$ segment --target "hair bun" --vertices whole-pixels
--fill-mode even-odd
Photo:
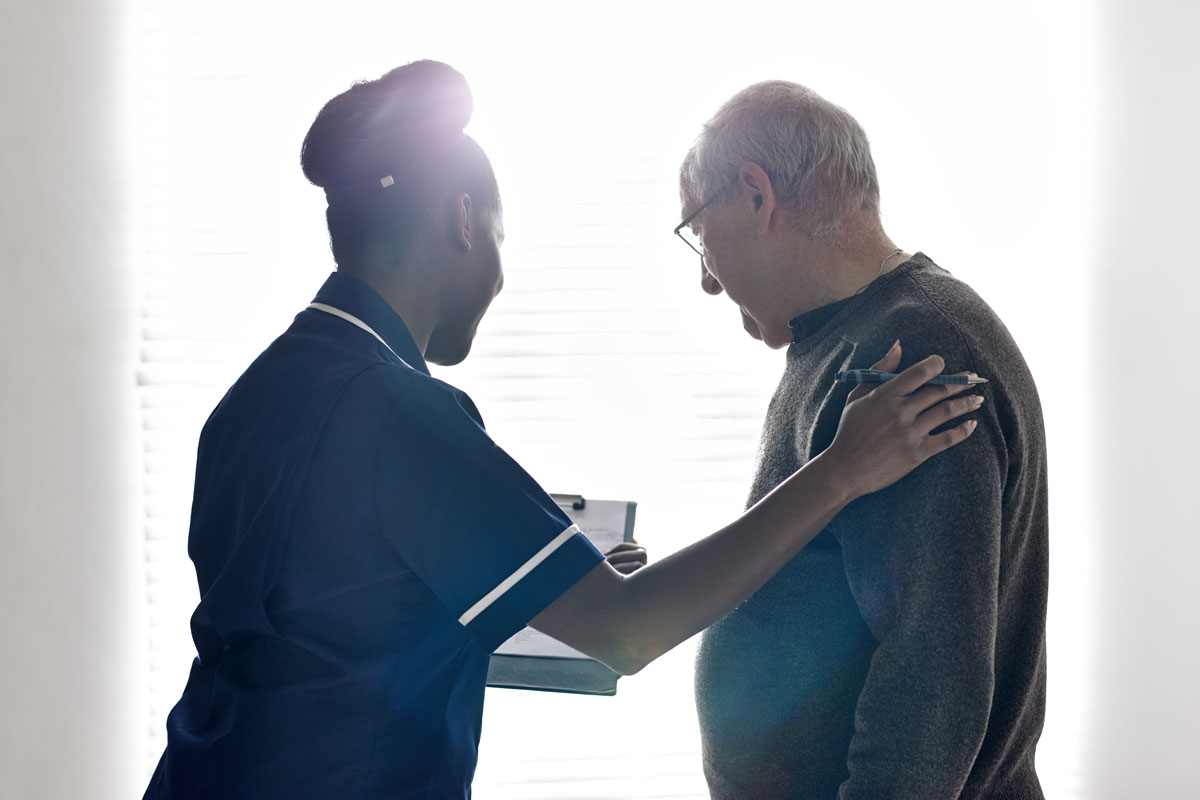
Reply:
[[[411,63],[388,72],[374,83],[380,96],[380,108],[384,117],[391,116],[396,125],[462,132],[473,114],[473,99],[465,79],[459,72],[448,65],[437,61],[425,60]]]
[[[348,90],[329,101],[321,110],[306,136],[301,153],[301,163],[305,176],[313,183],[324,188],[377,178],[376,172],[387,172],[409,162],[424,162],[441,143],[460,134],[473,114],[473,101],[466,79],[456,70],[442,62],[423,60],[397,67],[375,80],[356,83]]]

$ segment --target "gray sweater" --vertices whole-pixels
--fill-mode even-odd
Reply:
[[[795,342],[787,352],[786,369],[765,421],[751,505],[831,443],[849,388],[833,383],[839,370],[871,367],[899,337],[904,350],[902,368],[934,352],[946,358],[948,372],[971,370],[988,379],[975,433],[963,444],[936,456],[899,482],[851,504],[759,592],[704,634],[698,653],[696,687],[706,774],[714,798],[856,800],[971,798],[1022,800],[1043,798],[1034,767],[1034,751],[1043,723],[1045,695],[1045,618],[1048,558],[1046,452],[1039,397],[1022,355],[998,316],[968,287],[919,253],[856,296],[794,319]]]

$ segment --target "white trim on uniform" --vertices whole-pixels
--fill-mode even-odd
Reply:
[[[336,307],[321,303],[312,302],[306,308],[324,312],[344,320],[367,332],[373,336],[389,350],[406,367],[413,369],[404,359],[400,357],[382,337],[366,323],[357,317]]]
[[[576,534],[582,533],[577,525],[572,524],[558,535],[498,585],[484,596],[461,616],[458,621],[464,626],[468,624],[514,585],[545,560],[564,543]]]

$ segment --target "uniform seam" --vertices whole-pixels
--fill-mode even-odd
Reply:
[[[311,477],[312,463],[314,455],[328,428],[329,422],[334,410],[354,382],[366,372],[380,365],[374,364],[362,368],[348,377],[338,389],[324,410],[319,424],[310,437],[302,463],[297,472],[294,492],[289,492],[286,529],[290,531],[295,518],[296,498],[305,496]],[[272,578],[271,587],[266,594],[273,590],[290,549],[292,539],[290,532],[283,550],[280,554],[278,564]]]

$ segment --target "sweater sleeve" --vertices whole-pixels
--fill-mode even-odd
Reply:
[[[881,798],[932,800],[958,797],[982,743],[991,707],[1001,551],[1001,508],[1006,467],[1005,442],[994,408],[987,403],[974,415],[980,425],[966,442],[938,455],[889,488],[856,501],[835,520],[832,529],[842,548],[847,579],[862,616],[878,644],[855,713],[854,732],[848,753],[848,778],[839,789],[839,800],[874,800]]]

